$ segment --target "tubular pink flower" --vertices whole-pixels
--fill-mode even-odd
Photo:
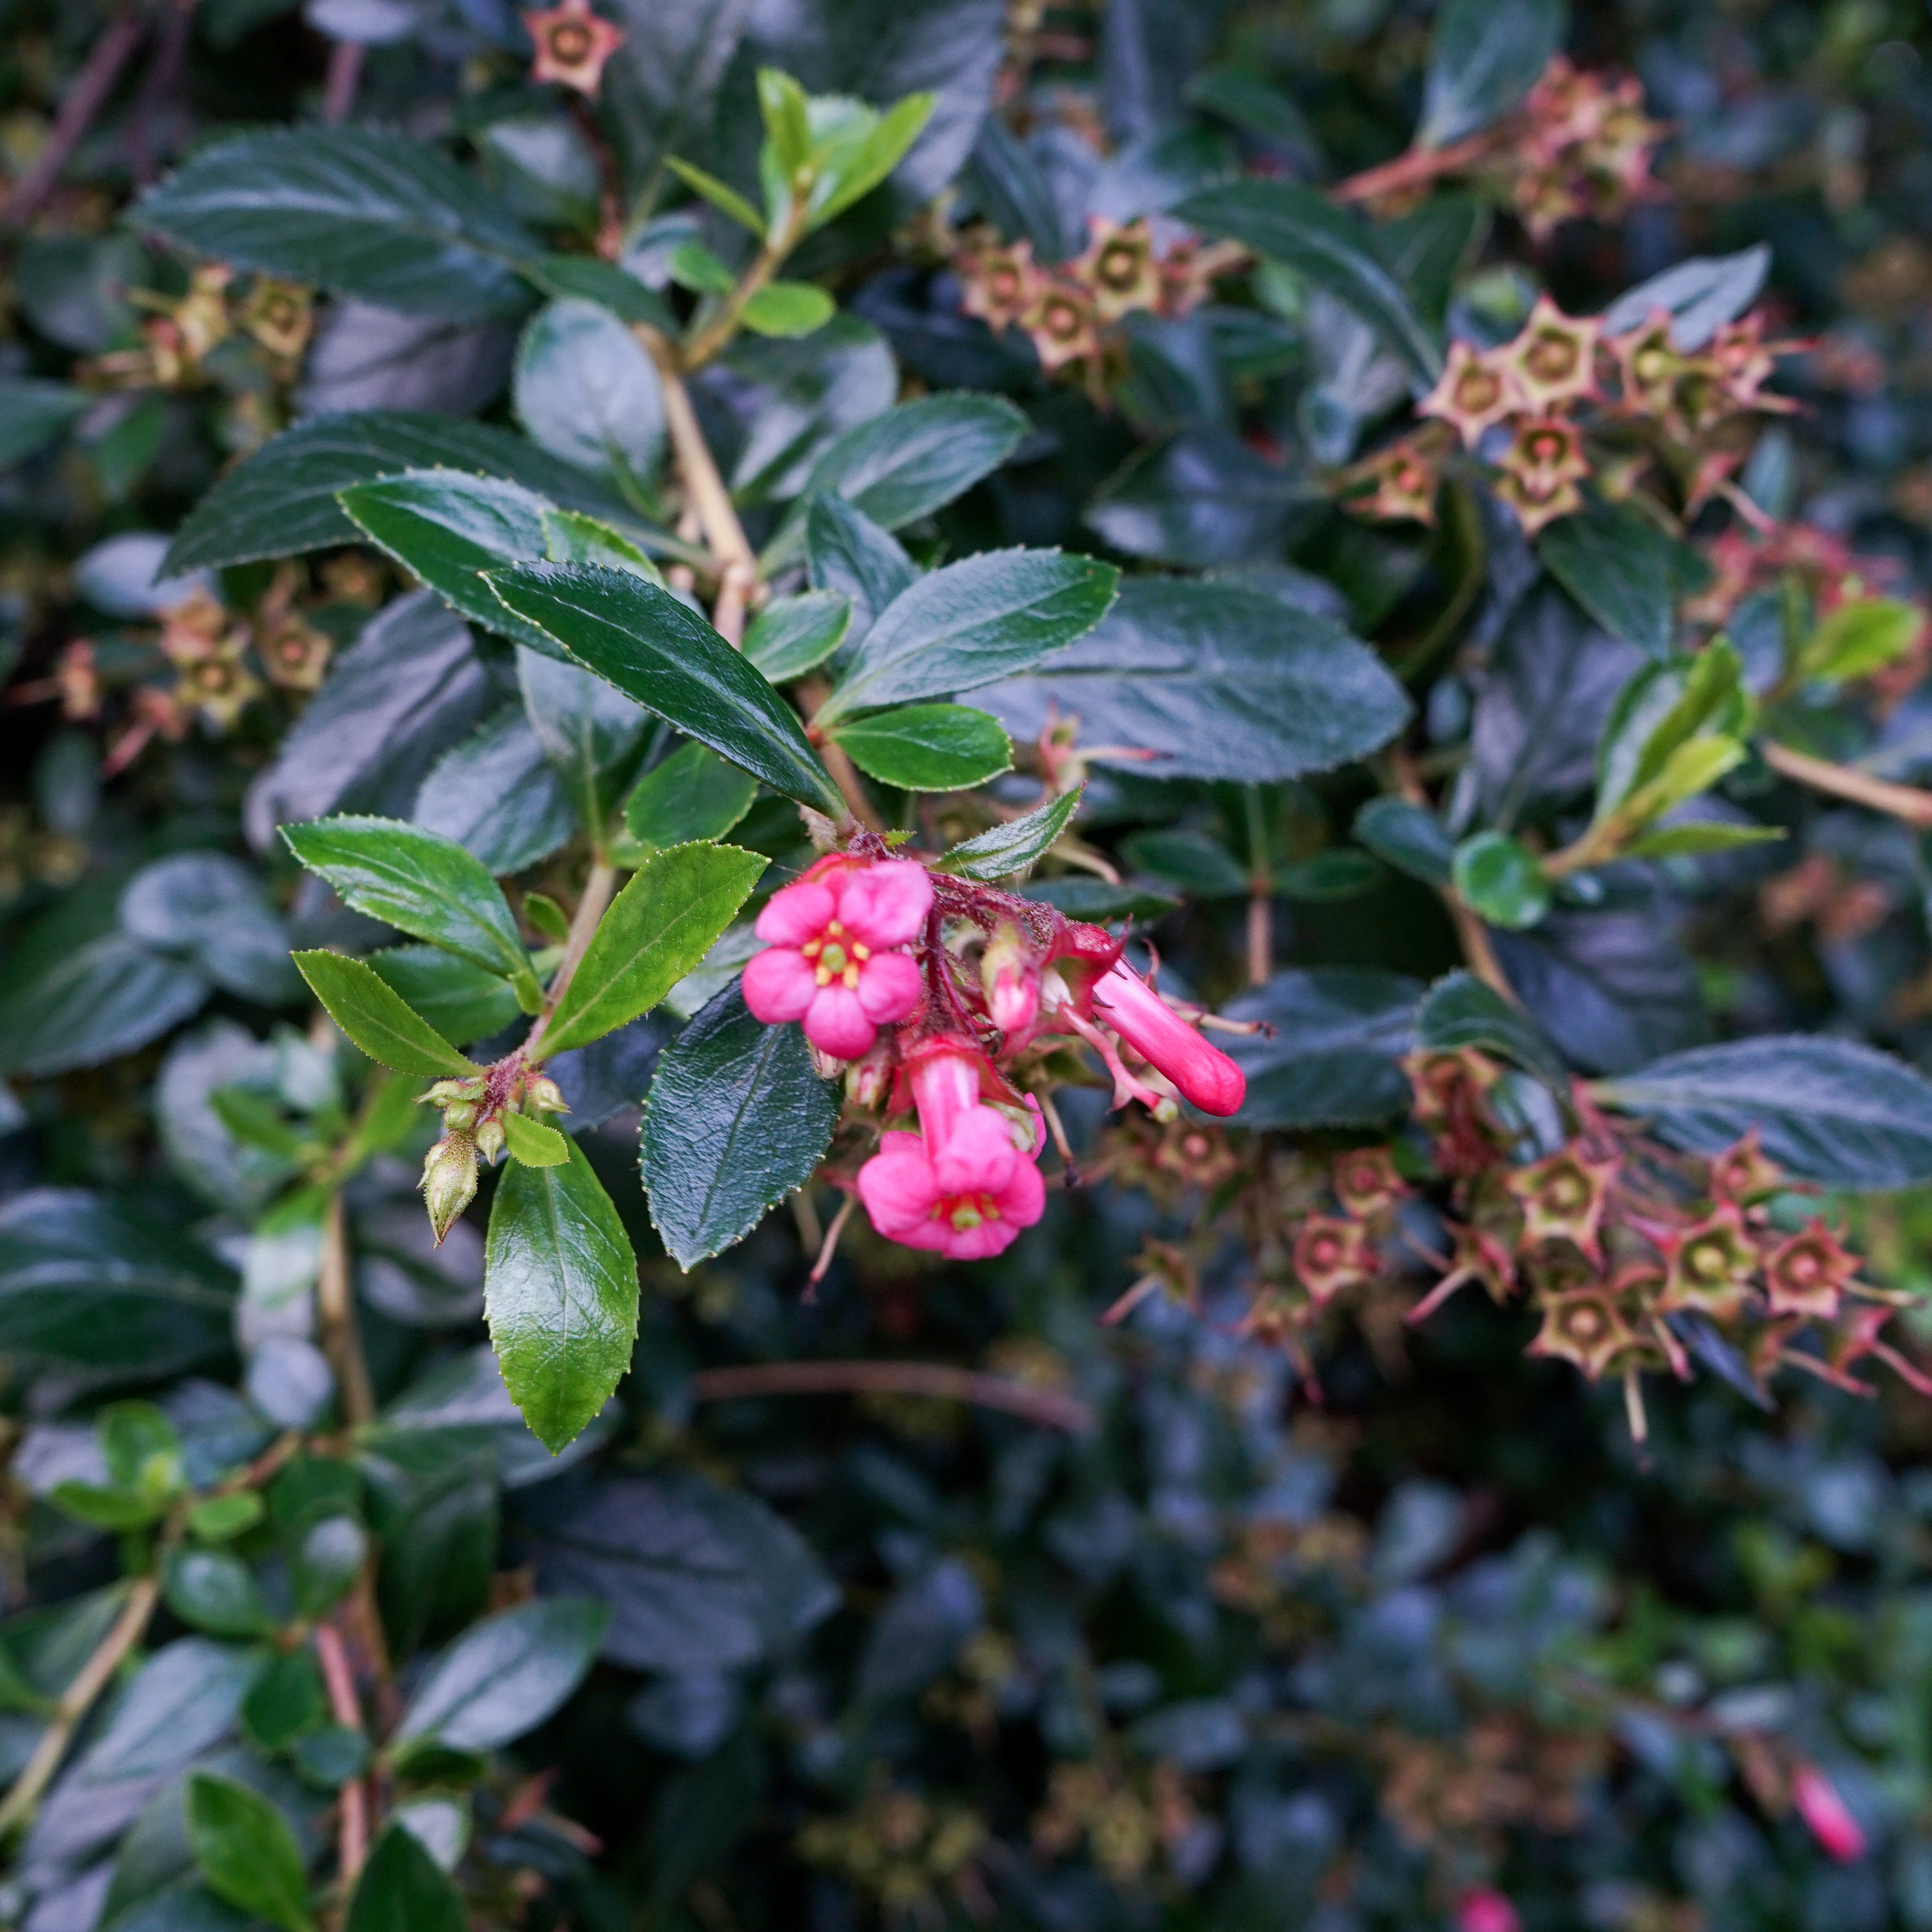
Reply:
[[[1456,1904],[1455,1918],[1456,1932],[1521,1932],[1521,1919],[1516,1907],[1507,1895],[1492,1888],[1482,1887],[1466,1892]]]
[[[1245,1097],[1245,1076],[1234,1061],[1207,1041],[1165,1004],[1148,985],[1122,962],[1118,961],[1094,983],[1092,998],[1094,1012],[1143,1055],[1186,1100],[1204,1112],[1225,1118],[1238,1112]]]
[[[880,1027],[907,1018],[919,1002],[921,976],[916,961],[898,949],[918,936],[932,902],[932,888],[923,868],[904,860],[856,863],[841,860],[776,892],[759,916],[754,930],[770,944],[744,968],[742,991],[754,1016],[769,1024],[801,1020],[808,1038],[821,1052],[853,1060],[871,1050]]]
[[[1842,1862],[1852,1862],[1864,1856],[1868,1846],[1865,1834],[1837,1790],[1826,1775],[1815,1766],[1802,1761],[1793,1771],[1790,1785],[1794,1806],[1821,1847],[1831,1857]]]
[[[991,1108],[976,1105],[958,1118],[946,1147],[944,1184],[922,1134],[889,1132],[882,1137],[880,1151],[862,1167],[857,1178],[857,1192],[876,1231],[890,1240],[961,1260],[984,1258],[1004,1252],[1022,1229],[1040,1220],[1044,1210],[1045,1186],[1033,1158],[1016,1148],[1007,1123]]]

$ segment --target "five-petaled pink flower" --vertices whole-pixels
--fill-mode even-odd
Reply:
[[[1245,1097],[1245,1077],[1239,1066],[1169,1008],[1154,991],[1123,962],[1118,961],[1093,984],[1092,1000],[1094,1012],[1166,1078],[1185,1099],[1204,1112],[1224,1118],[1238,1111]]]
[[[857,1192],[877,1232],[890,1240],[962,1261],[998,1255],[1044,1213],[1045,1186],[1036,1163],[1040,1136],[1036,1120],[1029,1148],[1016,1144],[1015,1128],[1005,1114],[981,1100],[982,1062],[977,1053],[940,1045],[922,1052],[914,1063],[910,1078],[921,1131],[888,1132],[882,1136],[880,1150],[865,1164],[857,1176]]]
[[[754,930],[770,946],[747,963],[742,974],[743,998],[754,1016],[769,1024],[800,1019],[808,1040],[826,1054],[855,1059],[872,1048],[879,1026],[904,1019],[918,1004],[921,989],[920,968],[901,948],[920,933],[932,902],[932,886],[924,868],[910,860],[857,861],[836,856],[814,866],[800,880],[775,893],[758,918]]]
[[[1854,1862],[1863,1856],[1868,1846],[1864,1832],[1829,1779],[1814,1766],[1800,1761],[1792,1772],[1791,1790],[1794,1806],[1821,1847],[1833,1858],[1843,1862]]]

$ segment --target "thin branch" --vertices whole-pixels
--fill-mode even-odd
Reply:
[[[1439,887],[1438,894],[1450,916],[1466,963],[1476,977],[1514,1006],[1522,1004],[1502,970],[1486,926],[1460,898],[1450,885]],[[1412,754],[1399,747],[1389,754],[1388,766],[1396,792],[1406,802],[1430,810],[1430,802]]]
[[[67,163],[108,99],[122,70],[146,34],[146,22],[130,11],[117,16],[102,33],[60,104],[47,136],[32,165],[16,184],[0,212],[0,225],[26,226],[37,214]]]
[[[551,980],[540,1012],[521,1052],[526,1061],[535,1063],[546,1030],[569,986],[615,891],[617,873],[614,866],[601,859],[593,862],[567,933],[562,955]]]
[[[1273,970],[1274,941],[1272,914],[1274,886],[1268,848],[1265,817],[1259,785],[1250,784],[1244,788],[1250,879],[1246,932],[1246,969],[1250,985],[1258,987],[1268,982]]]
[[[1932,828],[1932,792],[1882,779],[1856,769],[1821,759],[1766,739],[1758,746],[1767,764],[1781,775],[1822,793],[1886,814],[1919,829]]]
[[[1008,1412],[1039,1424],[1082,1434],[1091,1430],[1095,1420],[1090,1406],[1070,1395],[946,1364],[865,1360],[760,1364],[701,1371],[692,1378],[692,1393],[700,1401],[729,1400],[760,1396],[838,1393],[908,1394],[962,1402]]]
[[[160,1584],[158,1570],[136,1580],[119,1616],[57,1702],[46,1728],[0,1808],[0,1843],[30,1823],[44,1793],[56,1774],[77,1728],[112,1678],[124,1659],[145,1634],[159,1598]]]
[[[794,219],[776,239],[764,242],[750,267],[710,318],[682,344],[679,356],[682,365],[687,371],[700,368],[727,347],[739,331],[745,310],[755,295],[767,284],[796,243]]]
[[[352,112],[359,86],[365,55],[363,43],[340,39],[332,43],[327,64],[321,118],[326,124],[336,125],[346,122]]]
[[[1345,202],[1370,201],[1424,187],[1444,174],[1456,171],[1480,157],[1490,146],[1493,136],[1487,130],[1442,148],[1413,147],[1389,162],[1364,171],[1333,185],[1328,191],[1334,199]]]
[[[322,1349],[335,1375],[344,1422],[351,1430],[364,1427],[374,1420],[376,1412],[373,1388],[356,1323],[345,1209],[340,1189],[331,1193],[325,1213],[316,1297]]]
[[[342,1636],[332,1624],[319,1624],[314,1633],[314,1645],[334,1721],[344,1729],[358,1732],[363,1729],[363,1714]],[[364,1863],[368,1847],[370,1822],[368,1792],[360,1778],[350,1778],[338,1790],[338,1839],[341,1886],[345,1894],[352,1888]]]

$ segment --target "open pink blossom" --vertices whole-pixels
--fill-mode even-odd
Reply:
[[[755,1017],[770,1024],[799,1019],[813,1046],[839,1059],[856,1059],[872,1048],[880,1026],[906,1018],[918,1004],[921,988],[919,966],[901,947],[919,935],[932,904],[932,886],[923,867],[910,861],[855,862],[839,859],[821,864],[773,896],[759,916],[754,930],[770,945],[747,963],[742,974],[743,998]]]
[[[1830,1857],[1843,1862],[1851,1862],[1863,1856],[1868,1846],[1864,1832],[1829,1779],[1814,1766],[1801,1761],[1793,1770],[1790,1783],[1793,1804],[1821,1847]]]
[[[981,1100],[982,1061],[976,1052],[942,1050],[923,1052],[914,1064],[910,1078],[921,1132],[884,1134],[880,1152],[862,1167],[856,1181],[859,1195],[877,1232],[904,1245],[940,1252],[956,1259],[978,1259],[999,1253],[1044,1213],[1045,1190],[1036,1162],[1041,1138],[1036,1125],[1026,1148],[1016,1144],[1015,1127],[1002,1113]]]
[[[1146,1058],[1191,1103],[1204,1112],[1224,1118],[1238,1112],[1245,1098],[1245,1077],[1239,1066],[1165,1004],[1153,989],[1118,959],[1093,984],[1092,1000],[1095,1015]]]

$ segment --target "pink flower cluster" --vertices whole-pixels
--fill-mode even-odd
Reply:
[[[1120,960],[1121,943],[1100,928],[1068,920],[1050,908],[886,855],[883,841],[823,858],[766,903],[754,929],[769,944],[743,970],[742,994],[753,1015],[770,1024],[797,1020],[821,1057],[845,1064],[848,1096],[869,1113],[916,1114],[919,1131],[884,1130],[878,1150],[849,1181],[879,1233],[904,1244],[969,1260],[997,1255],[1043,1214],[1045,1187],[1036,1164],[1043,1139],[1040,1107],[1010,1076],[1040,1039],[1072,1034],[1094,1047],[1114,1079],[1115,1105],[1136,1099],[1169,1118],[1181,1100],[1223,1118],[1238,1112],[1246,1095],[1242,1072]]]

